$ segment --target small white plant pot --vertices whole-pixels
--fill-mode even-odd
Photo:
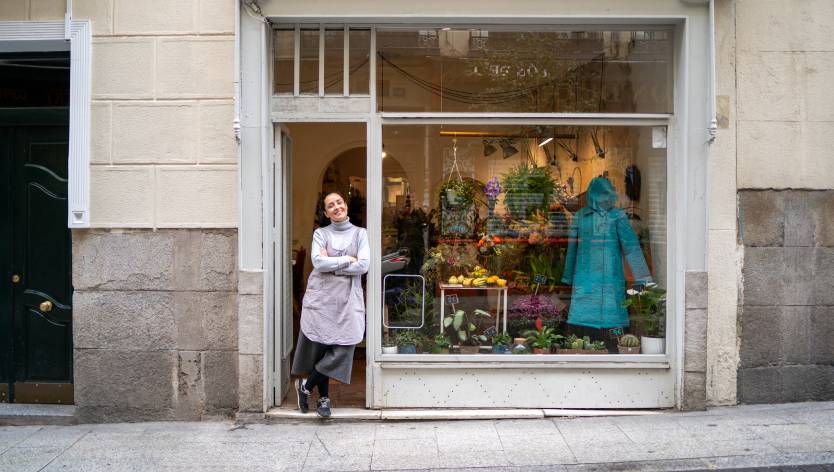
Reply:
[[[665,338],[641,336],[641,354],[665,354]]]
[[[385,354],[397,354],[398,350],[397,346],[383,346],[382,349],[382,353]]]

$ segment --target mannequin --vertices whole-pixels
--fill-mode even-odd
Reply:
[[[588,204],[577,212],[571,225],[566,261],[562,282],[574,286],[569,314],[568,323],[576,326],[601,330],[624,327],[629,325],[628,311],[622,306],[625,295],[625,279],[623,261],[624,257],[637,283],[645,284],[652,280],[638,240],[624,211],[616,206],[617,194],[612,184],[605,177],[596,177],[590,182],[587,194]]]

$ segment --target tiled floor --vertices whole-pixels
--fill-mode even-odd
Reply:
[[[354,361],[351,378],[351,383],[346,385],[331,379],[329,389],[329,394],[333,407],[350,407],[365,408],[365,377],[366,370],[364,352],[362,349],[357,349],[354,357]],[[295,406],[295,400],[290,391],[282,404],[285,405]],[[317,392],[314,392],[314,398],[317,398]]]

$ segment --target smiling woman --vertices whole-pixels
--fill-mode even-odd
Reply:
[[[302,413],[308,412],[308,397],[314,388],[318,390],[317,414],[325,418],[331,415],[328,385],[330,377],[344,384],[350,384],[354,348],[363,338],[365,327],[365,310],[361,276],[367,272],[369,261],[369,249],[366,230],[355,226],[349,221],[347,204],[341,194],[332,191],[323,198],[325,216],[330,219],[331,224],[315,230],[311,247],[311,256],[314,269],[310,275],[302,304],[301,325],[291,373],[298,375],[309,375],[307,379],[297,379],[295,386],[299,408]]]

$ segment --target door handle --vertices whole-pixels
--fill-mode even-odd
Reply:
[[[40,303],[39,307],[40,311],[45,313],[48,312],[52,311],[53,307],[53,305],[51,301],[44,301]]]
[[[11,280],[13,284],[17,284],[20,283],[21,279],[21,278],[18,274],[14,274],[11,279]]]

